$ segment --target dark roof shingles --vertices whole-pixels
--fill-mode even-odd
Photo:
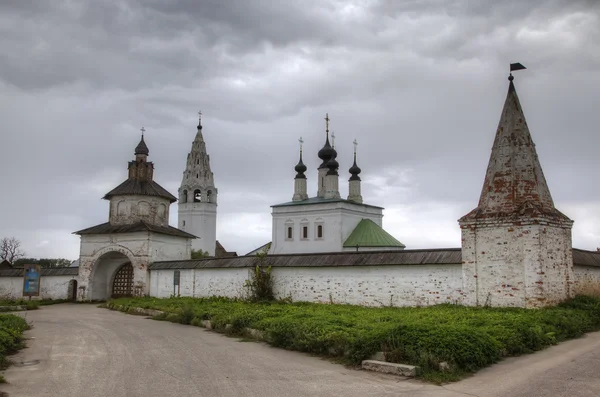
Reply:
[[[462,264],[461,248],[452,249],[412,250],[328,253],[304,254],[270,255],[266,257],[267,263],[273,267],[323,267],[356,266],[397,265],[444,264]],[[241,256],[230,258],[211,258],[195,260],[171,261],[155,262],[150,266],[150,270],[171,269],[220,268],[239,268],[255,266],[256,256]]]
[[[155,196],[168,199],[172,203],[178,200],[175,197],[155,181],[141,181],[131,177],[113,189],[104,196],[104,199],[109,199],[113,196],[122,195],[132,195]]]
[[[101,234],[124,233],[147,231],[162,234],[181,237],[193,238],[197,238],[196,236],[171,226],[161,226],[155,225],[142,221],[133,224],[117,225],[112,225],[108,222],[78,231],[73,233],[78,235],[93,234]]]
[[[41,276],[78,276],[78,267],[61,267],[59,268],[41,268],[40,272]],[[24,268],[16,268],[14,269],[0,269],[0,277],[24,277]]]

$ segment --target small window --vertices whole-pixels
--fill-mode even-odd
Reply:
[[[293,231],[292,227],[288,227],[287,230],[287,237],[288,239],[292,239],[293,237]]]
[[[182,221],[182,226],[185,227],[185,220]]]
[[[323,225],[318,225],[317,228],[317,238],[323,238]]]
[[[196,189],[194,192],[194,202],[200,202],[202,201],[202,197],[201,192],[199,189]]]
[[[308,238],[308,226],[303,226],[303,238],[306,239]]]

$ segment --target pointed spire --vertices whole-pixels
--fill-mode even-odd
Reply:
[[[134,154],[137,156],[138,155],[149,155],[149,150],[144,140],[144,136],[145,128],[143,127],[141,128],[142,136],[141,134],[141,139],[138,145],[136,146]]]
[[[526,217],[549,217],[559,220],[569,220],[565,215],[556,210],[538,158],[532,138],[513,82],[514,78],[511,73],[509,77],[509,87],[496,134],[480,198],[478,207],[463,217],[460,221],[465,221],[478,219]]]

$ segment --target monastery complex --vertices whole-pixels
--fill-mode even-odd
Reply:
[[[315,154],[322,161],[313,177],[303,162],[302,140],[289,202],[272,204],[272,242],[244,256],[228,253],[217,241],[217,213],[219,193],[211,167],[200,119],[176,197],[154,181],[154,165],[149,159],[150,152],[143,135],[127,168],[124,182],[104,195],[109,204],[108,222],[75,232],[81,239],[79,267],[63,269],[42,269],[41,298],[71,298],[79,300],[100,300],[120,296],[218,296],[243,297],[250,270],[258,263],[257,252],[267,253],[261,263],[272,266],[276,297],[299,301],[343,303],[363,305],[423,306],[444,303],[454,303],[472,306],[522,307],[533,308],[555,304],[577,294],[600,287],[600,253],[573,249],[571,239],[572,220],[556,208],[542,170],[511,74],[480,197],[474,209],[457,221],[462,233],[462,248],[411,250],[383,229],[383,208],[364,202],[361,193],[361,168],[357,165],[355,145],[354,162],[348,171],[348,197],[340,197],[339,187],[341,171],[327,116],[322,150]],[[0,270],[0,287],[20,298],[22,280],[15,270]],[[169,225],[169,207],[176,202],[178,206],[178,228]],[[315,180],[316,196],[309,197],[307,183]],[[201,259],[191,259],[192,250],[205,252],[208,256]]]

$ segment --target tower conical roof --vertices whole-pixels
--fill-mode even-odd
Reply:
[[[549,218],[559,221],[570,221],[570,219],[556,209],[554,204],[538,158],[532,138],[511,75],[509,79],[510,83],[495,138],[479,202],[478,207],[460,219],[461,222],[482,219],[528,217],[542,217]]]
[[[183,174],[181,188],[201,187],[206,188],[214,187],[214,178],[210,163],[210,157],[207,153],[206,144],[203,135],[203,130],[201,120],[199,120],[195,137],[186,161],[186,168]]]

